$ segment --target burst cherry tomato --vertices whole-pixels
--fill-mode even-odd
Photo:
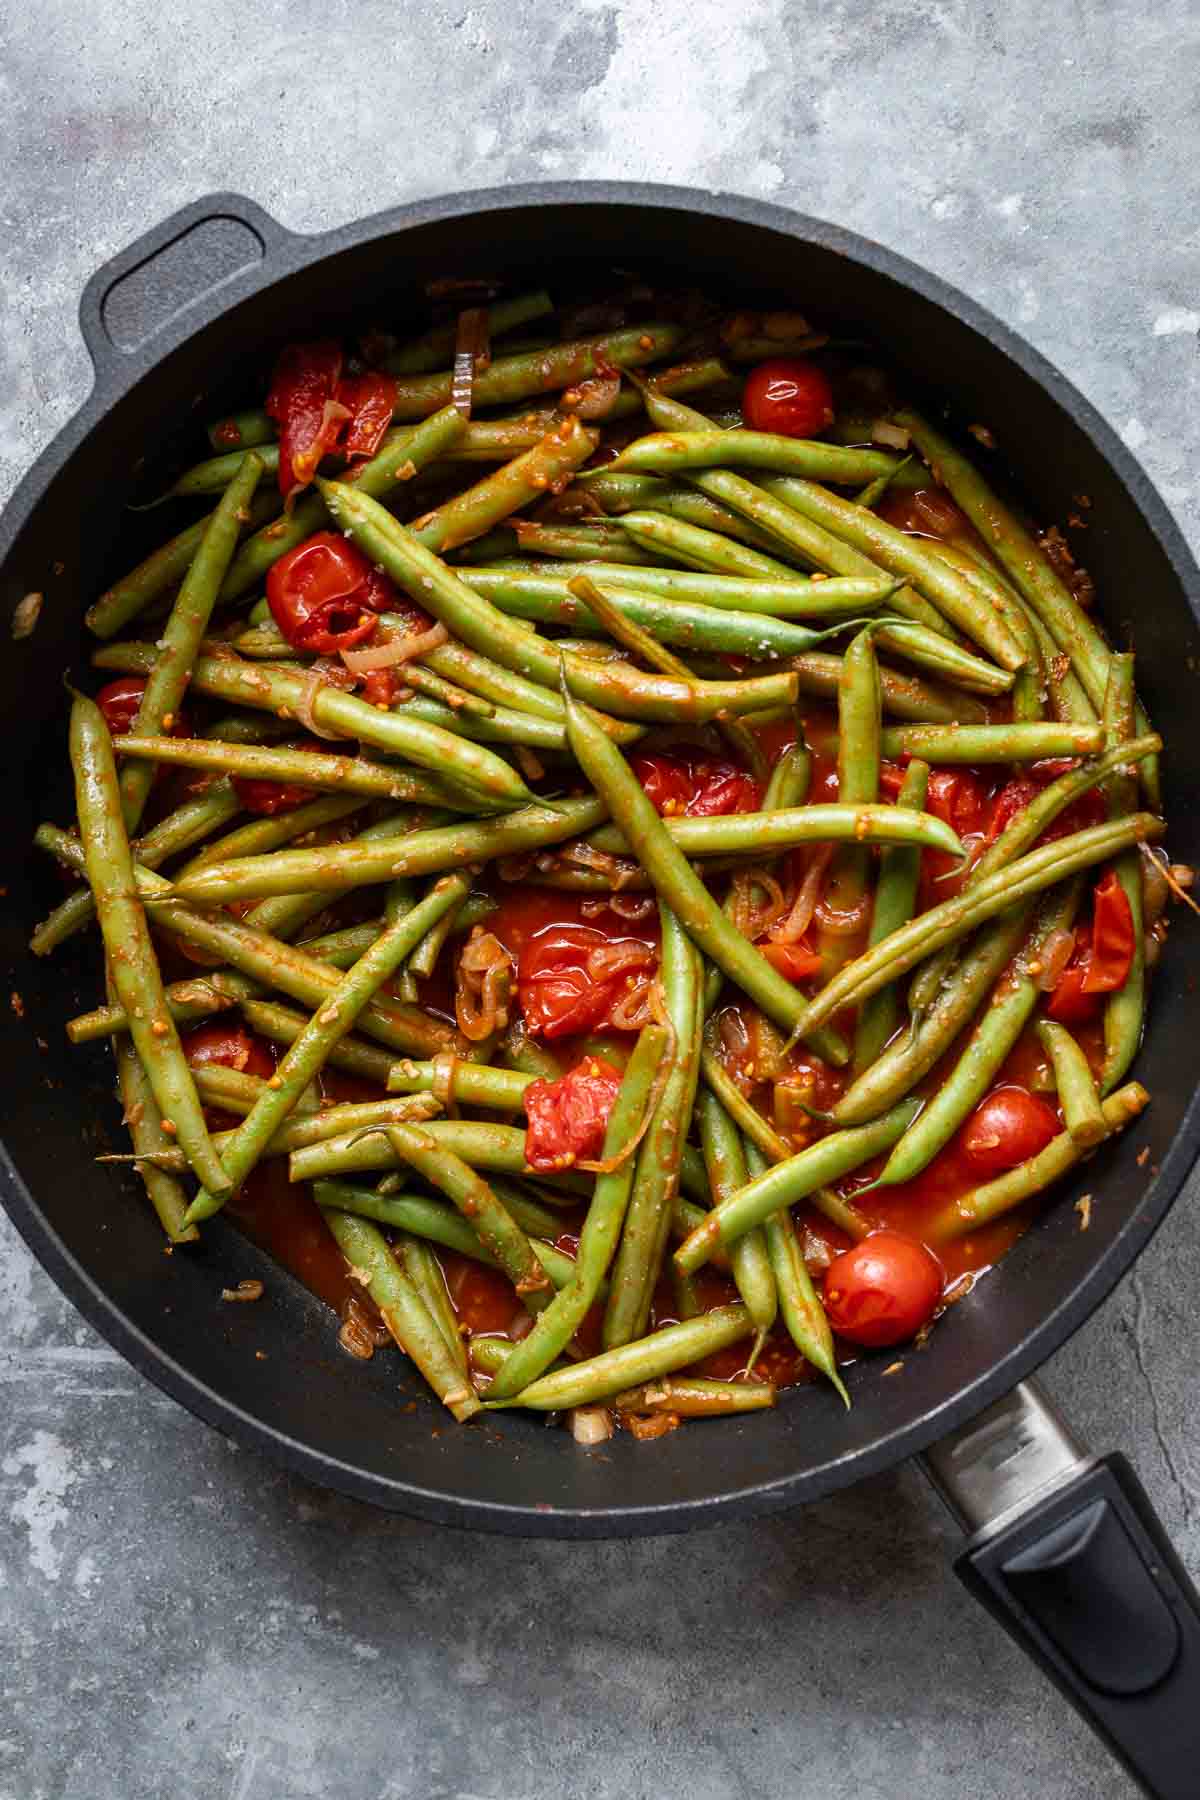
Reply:
[[[337,533],[322,530],[280,558],[267,574],[267,597],[274,621],[291,646],[305,653],[333,654],[361,643],[374,632],[377,613],[394,608],[398,598],[393,584],[375,569],[362,552]]]
[[[631,765],[645,793],[660,814],[668,816],[710,817],[757,810],[760,804],[760,790],[753,777],[726,761],[700,756],[691,759],[677,754],[653,753],[632,756]]]
[[[743,416],[750,429],[793,437],[809,438],[828,428],[834,417],[833,394],[828,378],[816,364],[804,358],[778,357],[758,364],[747,377],[743,394]]]
[[[766,943],[757,945],[761,953],[774,968],[792,982],[799,982],[819,973],[822,967],[821,956],[803,943]]]
[[[268,1080],[275,1072],[275,1059],[266,1042],[250,1033],[241,1023],[215,1018],[182,1033],[181,1040],[187,1062],[192,1068],[219,1065]]]
[[[870,1348],[894,1345],[912,1337],[931,1319],[943,1291],[943,1272],[936,1258],[923,1243],[896,1230],[878,1230],[836,1258],[827,1270],[824,1286],[824,1305],[832,1330],[852,1342]]]
[[[518,994],[528,1031],[549,1038],[580,1034],[603,1027],[623,1028],[619,1007],[628,998],[632,987],[646,984],[654,967],[655,955],[640,939],[612,937],[593,927],[567,924],[548,927],[530,939],[520,953],[517,972]],[[606,973],[606,964],[624,964]],[[626,949],[628,961],[619,954]]]
[[[546,1172],[570,1168],[582,1160],[594,1161],[601,1153],[610,1114],[621,1084],[621,1072],[604,1059],[588,1056],[556,1081],[535,1080],[525,1091],[526,1125],[525,1157],[530,1167]]]
[[[336,395],[337,402],[348,409],[350,417],[346,420],[337,447],[351,458],[374,456],[392,420],[397,388],[396,378],[378,371],[368,371],[354,376],[343,376],[338,385]]]
[[[993,803],[987,830],[987,842],[994,842],[1012,820],[1035,799],[1049,780],[1062,771],[1060,766],[1047,773],[1054,765],[1042,764],[1034,767],[1046,777],[1040,782],[1032,774],[1015,777],[1002,788]],[[1105,815],[1104,801],[1098,790],[1091,790],[1067,807],[1041,834],[1037,843],[1049,842],[1103,822]]]
[[[95,697],[111,735],[115,737],[128,734],[133,728],[147,684],[147,677],[127,674],[106,684]],[[172,721],[171,735],[182,736],[190,735],[190,725],[181,710]]]
[[[1082,985],[1084,994],[1093,995],[1119,990],[1125,985],[1133,960],[1135,945],[1134,923],[1129,902],[1115,872],[1110,869],[1097,884],[1094,893],[1093,921],[1090,954]]]
[[[986,1177],[998,1175],[1036,1157],[1061,1130],[1059,1120],[1050,1105],[1024,1088],[1014,1085],[1005,1085],[994,1090],[981,1102],[963,1128],[961,1143],[964,1154],[973,1168]]]
[[[374,455],[390,423],[397,385],[393,377],[374,371],[352,376],[342,375],[343,356],[339,343],[327,341],[288,345],[277,359],[266,404],[267,413],[280,425],[279,486],[285,497],[312,481],[323,457],[336,449],[351,457]]]

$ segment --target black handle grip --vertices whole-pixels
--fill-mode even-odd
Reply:
[[[1116,1454],[1080,1466],[1080,1472],[1002,1526],[977,1533],[955,1563],[956,1572],[1013,1636],[1033,1656],[1155,1800],[1194,1800],[1200,1792],[1200,1597],[1176,1555],[1131,1465]]]
[[[237,194],[209,195],[169,216],[100,268],[85,287],[80,305],[80,328],[95,367],[98,386],[137,373],[138,353],[177,322],[184,331],[195,323],[189,309],[216,289],[260,279],[260,266],[267,258],[282,263],[295,237],[255,203]]]

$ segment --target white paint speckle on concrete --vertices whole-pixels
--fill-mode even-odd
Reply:
[[[1147,443],[1149,436],[1147,429],[1140,419],[1131,416],[1120,430],[1120,435],[1123,441],[1130,450],[1137,452]]]
[[[1195,336],[1200,333],[1200,311],[1178,307],[1173,307],[1165,310],[1156,316],[1153,322],[1152,330],[1154,337],[1172,336],[1185,334]]]
[[[56,1434],[38,1429],[29,1441],[4,1458],[0,1471],[18,1483],[23,1476],[28,1484],[9,1507],[9,1518],[27,1532],[29,1563],[48,1581],[60,1579],[65,1551],[55,1539],[70,1517],[65,1498],[84,1473],[68,1446]]]

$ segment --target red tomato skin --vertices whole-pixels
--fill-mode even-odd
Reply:
[[[242,809],[257,815],[270,816],[293,810],[318,796],[318,790],[295,783],[283,783],[265,779],[233,777],[233,785]],[[328,754],[329,747],[315,738],[305,738],[290,747],[310,752]]]
[[[1024,1088],[1010,1084],[995,1089],[982,1100],[964,1126],[962,1132],[962,1149],[970,1164],[980,1175],[991,1178],[1030,1160],[1041,1152],[1063,1129],[1051,1105]]]
[[[547,928],[535,934],[521,949],[517,970],[518,995],[528,1032],[551,1039],[580,1034],[609,1025],[614,1007],[626,993],[632,970],[624,970],[608,978],[591,975],[588,968],[589,956],[606,945],[630,941],[645,949],[643,941],[608,934],[590,926],[565,924]],[[647,952],[645,962],[638,965],[636,973],[647,973],[653,964],[653,952]]]
[[[336,443],[342,416],[336,410],[335,396],[343,362],[341,347],[332,340],[286,346],[276,361],[265,410],[280,426],[279,487],[286,499],[295,489],[311,483],[321,459]]]
[[[818,974],[823,966],[821,957],[802,942],[794,944],[766,942],[757,946],[764,957],[779,973],[792,982],[799,982]]]
[[[748,374],[743,393],[743,414],[747,428],[792,437],[809,438],[828,428],[834,417],[833,393],[828,379],[818,365],[803,357],[778,357],[759,364]]]
[[[666,753],[653,753],[632,756],[631,765],[644,791],[661,816],[722,817],[732,813],[758,810],[761,803],[760,789],[753,778],[730,763],[707,757],[688,758]]]
[[[1115,872],[1111,868],[1095,886],[1091,950],[1083,976],[1082,989],[1087,996],[1117,991],[1125,985],[1133,961],[1135,944],[1132,912],[1128,900]]]
[[[1046,1016],[1057,1023],[1072,1025],[1089,1023],[1099,1016],[1103,1003],[1101,995],[1086,991],[1085,984],[1089,959],[1086,953],[1082,958],[1068,967],[1060,978],[1046,1005]]]
[[[397,379],[380,371],[369,371],[355,376],[343,376],[337,387],[337,401],[348,408],[351,416],[345,423],[339,446],[349,458],[370,458],[376,453],[391,422],[397,393]]]
[[[901,1232],[886,1229],[875,1232],[834,1259],[825,1276],[823,1300],[830,1325],[839,1336],[869,1349],[895,1345],[913,1337],[931,1319],[943,1292],[944,1274],[934,1254],[920,1241]]]
[[[529,1167],[548,1172],[570,1168],[582,1160],[595,1161],[601,1154],[608,1122],[622,1080],[620,1071],[601,1057],[588,1056],[555,1081],[537,1080],[524,1092],[527,1123],[525,1154]]]
[[[216,1017],[180,1034],[187,1063],[193,1068],[216,1065],[223,1066],[267,1080],[275,1073],[276,1059],[267,1043],[247,1030],[241,1023]]]
[[[127,735],[133,728],[147,684],[147,677],[127,674],[107,683],[95,697],[112,737]],[[185,714],[180,709],[173,719],[169,735],[188,736],[191,728]]]
[[[987,827],[987,843],[992,843],[1000,836],[1009,823],[1039,795],[1046,783],[1025,774],[1010,780],[1000,791],[993,803]],[[1036,843],[1043,844],[1103,822],[1105,815],[1103,796],[1093,789],[1068,806],[1039,836]],[[1042,769],[1048,765],[1034,765]]]
[[[391,609],[398,596],[392,583],[375,569],[362,552],[336,532],[320,531],[280,558],[267,573],[267,600],[275,623],[291,647],[308,653],[333,654],[363,642],[374,632],[377,613]]]

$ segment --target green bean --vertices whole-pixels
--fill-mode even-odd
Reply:
[[[883,712],[914,722],[948,724],[986,722],[986,709],[971,697],[913,676],[904,675],[881,665],[879,671]],[[792,658],[789,665],[798,678],[800,692],[828,699],[836,696],[842,663],[841,657],[815,651]]]
[[[345,927],[311,938],[301,939],[299,947],[307,954],[341,969],[349,968],[378,937],[384,928],[383,919],[375,919],[359,925]]]
[[[696,470],[751,467],[843,485],[854,485],[895,474],[900,459],[879,450],[850,448],[822,441],[803,439],[744,429],[733,432],[711,430],[661,431],[640,438],[626,447],[609,466],[613,471],[669,475]]]
[[[602,800],[589,797],[524,808],[503,816],[370,841],[278,852],[266,857],[241,857],[224,864],[211,864],[188,877],[175,888],[175,897],[204,906],[224,905],[228,900],[372,885],[393,877],[433,874],[548,846],[576,835],[599,822],[608,810]]]
[[[198,520],[154,551],[133,570],[105,592],[86,612],[85,621],[95,636],[109,639],[160,596],[183,580],[215,515],[210,514]],[[278,494],[255,495],[246,510],[247,518],[238,524],[256,530],[277,516],[283,506]]]
[[[438,1397],[461,1423],[480,1410],[480,1403],[419,1292],[397,1262],[382,1234],[370,1222],[331,1210],[322,1214],[350,1268],[366,1273],[368,1289],[398,1346],[410,1357]]]
[[[751,1334],[754,1324],[745,1306],[735,1305],[715,1309],[696,1318],[668,1326],[635,1341],[610,1348],[596,1356],[540,1378],[508,1402],[501,1402],[549,1412],[600,1402],[631,1387],[682,1369]]]
[[[882,851],[867,946],[873,947],[912,919],[915,908],[921,868],[920,851],[912,846],[895,845]],[[856,1022],[852,1068],[856,1077],[874,1065],[900,1024],[900,1000],[896,985],[889,985],[868,999],[861,1008]],[[915,757],[905,772],[896,805],[919,812],[924,807],[930,771],[929,764]]]
[[[1012,717],[1015,722],[1038,721],[1045,717],[1044,698],[1047,682],[1040,640],[1022,600],[993,567],[944,542],[930,544],[934,554],[958,568],[970,585],[979,591],[984,603],[1000,611],[1022,648],[1026,662],[1012,680]]]
[[[509,525],[473,542],[460,560],[470,564],[487,563],[498,559],[544,557],[565,561],[597,561],[627,566],[660,566],[663,558],[637,545],[619,524],[605,522],[583,525],[546,524],[535,520],[514,518]]]
[[[493,703],[498,713],[501,708],[525,713],[561,724],[564,714],[557,693],[529,681],[461,644],[450,642],[426,653],[424,660],[430,668]]]
[[[288,895],[276,895],[260,900],[245,917],[248,924],[277,938],[291,940],[303,927],[352,890],[348,889],[295,890]],[[407,832],[432,828],[448,823],[455,816],[444,811],[402,808],[391,812],[367,826],[349,841],[354,844],[372,846],[384,841],[393,841]],[[400,912],[385,901],[385,923],[394,923]],[[414,893],[408,896],[408,907],[416,903]]]
[[[190,799],[131,844],[134,860],[154,869],[171,856],[181,853],[237,814],[241,805],[229,781],[216,782],[202,794]],[[95,917],[95,903],[90,889],[85,887],[70,895],[36,927],[29,941],[34,955],[47,955]],[[35,834],[34,843],[54,853],[53,843],[41,844],[40,832]]]
[[[567,1347],[597,1297],[621,1233],[638,1163],[635,1148],[667,1041],[666,1032],[656,1024],[644,1027],[627,1068],[607,1125],[602,1155],[605,1168],[598,1178],[578,1246],[573,1279],[540,1315],[532,1330],[523,1338],[490,1389],[492,1399],[507,1398],[542,1374]]]
[[[549,1302],[553,1287],[528,1238],[489,1184],[442,1140],[435,1139],[423,1126],[389,1126],[383,1134],[397,1159],[447,1196],[476,1232],[480,1242],[513,1282],[518,1297],[534,1315]]]
[[[452,732],[420,721],[410,707],[387,713],[351,694],[281,666],[252,665],[232,656],[201,656],[193,668],[192,684],[197,691],[277,714],[311,718],[320,730],[369,744],[386,753],[400,756],[494,801],[511,803],[527,795],[524,783],[503,760]],[[139,673],[152,666],[155,652],[151,646],[126,643],[104,647],[93,659],[97,666]]]
[[[1123,1080],[1140,1045],[1144,1021],[1146,981],[1144,899],[1139,853],[1132,850],[1114,863],[1115,876],[1130,907],[1133,939],[1133,955],[1123,987],[1106,996],[1104,1018],[1105,1057],[1100,1079],[1101,1094],[1108,1094]],[[1113,749],[1130,744],[1136,725],[1136,702],[1133,683],[1133,656],[1113,653],[1104,706],[1104,721]],[[1126,765],[1120,765],[1104,787],[1108,817],[1121,818],[1136,809],[1137,781]]]
[[[460,440],[465,430],[464,417],[449,405],[397,440],[398,434],[388,434],[373,458],[347,471],[344,479],[377,497],[388,495]],[[294,499],[284,518],[259,531],[243,545],[226,576],[217,603],[226,606],[257,588],[276,561],[330,522],[321,495],[310,488]]]
[[[192,1077],[167,1005],[158,964],[135,883],[138,878],[122,819],[117,773],[108,730],[99,708],[83,695],[74,696],[70,722],[70,750],[85,870],[96,901],[97,916],[117,997],[130,1022],[133,1040],[168,1135],[175,1137],[198,1177],[222,1193],[230,1185],[208,1135]],[[158,881],[149,871],[141,871],[143,880]]]
[[[1040,1042],[1050,1060],[1064,1122],[1071,1139],[1082,1148],[1091,1148],[1108,1135],[1108,1128],[1087,1057],[1077,1042],[1063,1026],[1044,1018],[1038,1022],[1037,1031]]]
[[[244,1116],[250,1112],[262,1094],[266,1084],[263,1079],[238,1069],[218,1064],[201,1064],[192,1071],[197,1090],[206,1105]],[[316,1112],[320,1105],[315,1086],[311,1083],[300,1095],[295,1104],[294,1115]]]
[[[157,645],[158,653],[128,735],[132,739],[155,737],[169,731],[188,688],[191,670],[205,635],[219,588],[233,556],[240,527],[263,469],[262,460],[252,451],[247,454],[213,514],[178,593]],[[153,767],[128,759],[118,772],[126,828],[136,829],[156,775]]]
[[[651,323],[599,336],[555,345],[540,351],[496,358],[474,377],[472,400],[477,409],[517,402],[537,395],[571,388],[603,369],[636,367],[669,356],[684,338],[682,327],[667,323]],[[449,403],[453,371],[399,378],[394,417],[401,420],[422,418]]]
[[[670,817],[662,822],[676,848],[687,858],[763,854],[789,849],[799,844],[848,841],[855,844],[904,844],[936,849],[950,855],[962,855],[962,847],[952,828],[930,814],[897,805],[870,805],[834,802],[760,812],[702,817]],[[589,833],[588,844],[609,854],[630,855],[630,840],[614,822]]]
[[[468,645],[524,675],[552,687],[557,684],[559,657],[533,634],[519,630],[367,496],[348,488],[335,495],[337,484],[322,483],[322,490],[337,521],[351,532],[361,548],[399,583],[418,595],[422,605]],[[789,677],[777,674],[738,682],[683,682],[618,666],[601,668],[575,656],[563,656],[568,685],[577,696],[618,717],[672,721],[712,718],[722,711],[745,712],[787,701],[796,687]]]
[[[438,1103],[425,1095],[396,1097],[324,1107],[306,1102],[314,1090],[311,1084],[292,1114],[279,1125],[259,1151],[260,1159],[284,1157],[313,1146],[394,1125],[425,1124],[437,1115]],[[243,1123],[268,1088],[268,1084],[250,1076],[243,1079],[254,1084],[253,1097],[222,1090],[223,1085],[196,1071],[197,1088],[206,1104],[235,1114]],[[177,1173],[186,1172],[187,1164],[180,1151],[172,1149],[153,1156],[158,1168]],[[235,1145],[238,1126],[213,1133],[213,1144],[222,1155]],[[129,1160],[118,1156],[97,1158],[100,1162]]]
[[[660,899],[659,907],[662,930],[661,971],[666,1010],[673,1036],[670,1063],[636,1161],[636,1177],[631,1179],[631,1194],[612,1271],[611,1290],[603,1321],[602,1339],[607,1349],[633,1340],[645,1332],[664,1253],[679,1179],[680,1153],[692,1114],[698,1075],[703,970],[694,945],[668,905]]]
[[[175,879],[213,862],[229,860],[242,855],[263,854],[362,811],[364,802],[361,796],[323,796],[301,806],[277,815],[254,818],[207,846],[177,872]]]
[[[808,1005],[794,987],[730,924],[693,870],[640,786],[618,748],[600,732],[580,706],[567,699],[567,730],[573,752],[656,887],[661,903],[670,908],[696,945],[777,1024],[790,1031],[803,1028]]]
[[[422,1134],[437,1143],[439,1151],[456,1157],[474,1169],[515,1176],[532,1173],[525,1162],[525,1131],[516,1127],[491,1123],[439,1119],[422,1126]],[[406,1165],[388,1139],[380,1133],[364,1134],[349,1134],[298,1150],[290,1158],[290,1179],[295,1182],[376,1170],[389,1170]]]
[[[792,572],[786,564],[715,531],[698,527],[666,514],[635,510],[621,515],[620,526],[634,544],[662,559],[682,563],[701,572],[752,579],[792,579]]]
[[[289,1049],[252,1109],[222,1153],[221,1161],[234,1188],[242,1184],[310,1081],[316,1077],[334,1044],[347,1034],[384,982],[391,976],[432,924],[469,890],[465,876],[445,877],[412,912],[386,930],[332,989]],[[213,1215],[222,1203],[222,1197],[202,1189],[190,1207],[186,1223],[197,1223]]]
[[[440,370],[448,360],[453,361],[456,347],[457,319],[433,326],[417,337],[384,354],[380,366],[387,372],[398,375]],[[489,340],[528,322],[545,317],[554,311],[553,301],[543,288],[495,301],[486,310]]]
[[[196,1228],[185,1226],[188,1197],[177,1179],[154,1165],[153,1158],[164,1151],[174,1149],[174,1140],[163,1130],[161,1115],[135,1045],[127,1038],[116,1047],[118,1087],[124,1121],[128,1126],[140,1176],[148,1196],[171,1245],[197,1242],[200,1234]]]
[[[881,698],[877,664],[871,631],[867,628],[856,635],[844,654],[838,694],[839,727],[837,761],[839,802],[870,806],[878,801],[881,728]],[[862,841],[843,845],[836,851],[826,879],[824,901],[831,913],[854,914],[865,903],[868,879],[868,856]],[[848,959],[847,937],[821,929],[817,935],[825,980]]]
[[[905,726],[888,728],[883,735],[883,755],[893,758],[909,753],[937,764],[1006,762],[1092,755],[1104,750],[1104,731],[1100,725],[1070,725],[1051,722],[1025,722],[982,726]]]
[[[895,1147],[876,1182],[881,1186],[907,1182],[921,1173],[951,1138],[988,1090],[1017,1042],[1041,995],[1036,981],[1048,939],[1060,931],[1070,929],[1079,900],[1082,877],[1047,895],[1029,938],[1001,974],[988,1001],[980,1008],[974,1027],[953,1070],[928,1101],[919,1118]]]
[[[743,613],[767,614],[772,620],[834,619],[841,615],[870,611],[890,600],[897,590],[894,580],[882,574],[821,580],[790,573],[778,577],[729,575],[669,568],[629,568],[603,563],[578,565],[569,562],[546,566],[461,567],[458,572],[465,585],[510,616],[572,626],[586,616],[586,608],[570,599],[567,583],[580,574],[589,574],[614,592],[627,592],[644,601],[654,600]]]
[[[414,523],[411,534],[429,551],[443,554],[471,541],[534,500],[557,488],[592,455],[599,438],[571,415],[554,426],[536,445]]]
[[[931,1242],[949,1241],[989,1223],[1037,1195],[1070,1170],[1087,1154],[1087,1149],[1074,1141],[1069,1131],[1061,1132],[1037,1155],[996,1179],[958,1197],[933,1218],[925,1228]],[[1108,1136],[1117,1133],[1138,1116],[1149,1103],[1150,1095],[1138,1082],[1123,1085],[1101,1103]]]
[[[344,793],[389,798],[462,810],[477,809],[478,800],[464,797],[435,780],[412,771],[353,756],[288,748],[221,744],[202,739],[153,736],[115,738],[114,749],[118,754],[155,763],[220,771],[242,779],[288,782]]]
[[[1161,740],[1154,735],[1129,741],[1122,751],[1114,748],[1049,784],[1012,818],[996,840],[982,854],[969,871],[961,892],[969,896],[979,883],[1008,864],[1033,845],[1071,803],[1112,775],[1125,762],[1133,763],[1161,748]],[[947,954],[933,956],[913,981],[909,998],[910,1010],[917,1015],[926,1009],[944,978],[948,964]]]
[[[462,901],[444,914],[425,934],[408,957],[407,972],[415,978],[427,979],[433,975],[442,951],[449,937],[460,928],[459,917],[468,897],[465,892]]]
[[[276,424],[262,409],[249,409],[215,420],[206,430],[212,449],[239,454],[261,445],[270,445],[276,436]]]
[[[878,504],[894,483],[902,483],[914,474],[913,468],[914,458],[910,453],[895,463],[892,469],[867,482],[854,498],[855,504],[873,511]]]
[[[395,1229],[401,1229],[462,1256],[499,1268],[495,1258],[482,1246],[467,1220],[452,1208],[422,1195],[402,1193],[383,1195],[374,1190],[333,1180],[314,1183],[314,1198],[321,1207],[354,1214]],[[533,1234],[531,1239],[538,1258],[558,1290],[565,1287],[575,1278],[575,1259]]]
[[[612,606],[633,624],[650,632],[661,643],[720,654],[738,654],[760,660],[799,654],[823,642],[856,621],[842,619],[820,631],[786,618],[772,618],[765,614],[656,597],[612,582],[611,575],[631,573],[605,564],[588,563],[569,579],[565,590],[524,596],[526,583],[519,584],[512,595],[496,602],[503,616],[569,628],[578,633],[594,633],[602,628],[596,607],[583,599],[579,581],[594,583],[607,596]],[[479,585],[470,577],[492,571],[463,571],[473,590]]]
[[[420,1062],[404,1059],[392,1062],[387,1083],[390,1093],[434,1092],[448,1105],[459,1104],[511,1113],[523,1111],[525,1090],[539,1076],[515,1070],[493,1068],[465,1062],[455,1057],[446,1057],[443,1062]],[[554,1079],[561,1071],[556,1069]]]
[[[1022,666],[1024,652],[1002,615],[986,602],[960,573],[928,549],[922,540],[912,537],[882,519],[810,481],[786,475],[767,478],[762,484],[774,503],[793,507],[811,522],[837,536],[877,565],[909,582],[914,590],[935,606],[944,617],[1004,669],[1015,671]]]
[[[261,1035],[286,1044],[291,1044],[307,1022],[307,1016],[274,1001],[251,997],[242,1001],[242,1013],[247,1025]],[[330,1053],[329,1064],[385,1087],[394,1060],[386,1051],[351,1035],[341,1041]]]
[[[953,899],[932,908],[845,967],[810,1001],[806,1018],[795,1029],[808,1034],[845,1005],[858,1004],[941,947],[954,942],[983,922],[1077,872],[1163,833],[1162,821],[1142,812],[1126,819],[1076,832],[1030,852]]]
[[[709,1378],[669,1377],[638,1386],[614,1397],[611,1403],[617,1411],[651,1414],[669,1413],[684,1417],[717,1417],[772,1408],[777,1402],[777,1388],[770,1381],[720,1380]]]
[[[728,1245],[778,1210],[810,1197],[814,1191],[850,1172],[894,1145],[918,1113],[921,1102],[909,1099],[869,1125],[834,1132],[748,1182],[743,1188],[719,1202],[675,1252],[675,1265],[692,1273],[710,1260],[713,1248],[722,1243]]]
[[[393,1245],[393,1254],[415,1289],[419,1293],[436,1324],[451,1356],[465,1379],[469,1379],[467,1349],[447,1287],[441,1265],[435,1252],[419,1238],[400,1232]]]
[[[779,1303],[789,1335],[806,1360],[829,1380],[848,1409],[851,1401],[837,1369],[832,1335],[824,1308],[812,1284],[790,1211],[785,1206],[766,1218],[763,1227],[779,1295]],[[767,1172],[766,1160],[754,1145],[747,1146],[748,1173],[756,1179]]]
[[[742,543],[786,564],[791,572],[795,556],[788,546],[726,507],[693,489],[648,476],[613,474],[606,467],[588,472],[586,491],[591,498],[599,502],[611,517],[635,510],[652,510],[655,516],[662,515]]]
[[[718,1202],[745,1185],[747,1177],[746,1157],[737,1128],[710,1085],[698,1094],[696,1110],[699,1131],[714,1202]],[[766,1238],[760,1228],[746,1233],[731,1247],[730,1260],[736,1287],[757,1328],[759,1347],[775,1322],[780,1302]]]

